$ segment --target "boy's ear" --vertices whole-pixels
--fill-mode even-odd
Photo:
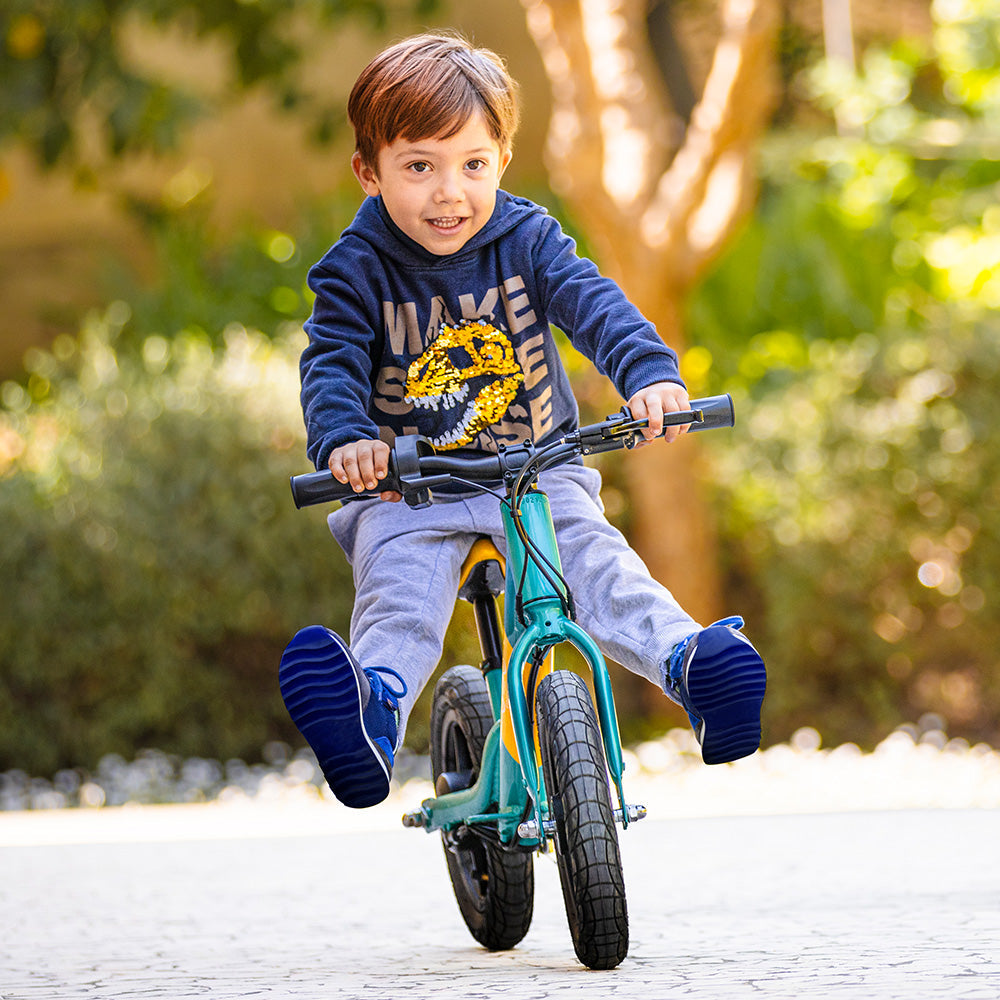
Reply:
[[[355,152],[352,156],[351,163],[352,169],[361,186],[367,195],[375,197],[381,192],[375,170],[364,162],[359,153]]]
[[[498,174],[498,181],[503,175],[512,158],[512,150],[508,148],[501,155]]]

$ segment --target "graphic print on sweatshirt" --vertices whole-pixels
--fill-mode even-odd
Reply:
[[[408,368],[405,384],[405,401],[424,412],[418,422],[434,426],[436,431],[430,438],[436,449],[446,450],[469,446],[483,430],[500,422],[509,409],[525,379],[509,338],[489,322],[478,319],[461,321],[453,326],[442,322],[439,333],[424,352]]]
[[[438,450],[469,448],[495,453],[501,443],[508,446],[542,438],[553,429],[553,374],[562,372],[557,361],[553,367],[547,354],[556,350],[546,321],[537,317],[520,276],[514,276],[483,292],[457,295],[458,317],[435,295],[423,309],[414,301],[382,302],[385,322],[385,358],[375,380],[370,412],[386,441],[400,433],[418,433],[428,438]]]

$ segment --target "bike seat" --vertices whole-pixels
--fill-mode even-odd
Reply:
[[[495,597],[504,591],[504,574],[505,570],[503,558],[490,538],[482,536],[474,542],[462,566],[458,597],[471,603],[478,597],[488,596]]]

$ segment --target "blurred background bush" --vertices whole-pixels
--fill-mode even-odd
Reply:
[[[3,566],[18,583],[7,595],[0,623],[5,658],[0,701],[0,759],[47,770],[72,763],[94,763],[101,752],[165,746],[193,755],[211,743],[223,757],[261,748],[271,734],[291,734],[274,687],[275,664],[288,634],[302,620],[346,620],[351,584],[341,562],[315,559],[314,517],[297,516],[288,499],[287,476],[302,469],[300,419],[296,411],[298,337],[284,334],[271,340],[230,323],[217,347],[197,331],[146,338],[134,353],[118,346],[128,307],[120,301],[88,319],[79,337],[59,339],[51,352],[35,350],[29,355],[27,388],[10,381],[4,386],[3,445],[9,464],[0,503],[6,528],[0,540]]]
[[[115,32],[106,3],[78,5],[92,34],[59,35],[43,6],[18,0],[0,15],[5,50],[0,69],[0,248],[5,358],[0,397],[0,562],[7,585],[0,607],[0,766],[41,774],[151,747],[186,756],[254,758],[269,740],[299,744],[275,689],[276,662],[290,634],[316,620],[346,633],[352,596],[350,574],[318,511],[293,509],[286,478],[306,469],[296,363],[310,304],[305,271],[350,220],[357,203],[336,111],[353,74],[382,43],[413,28],[412,9],[372,3],[299,5],[294,18],[335,17],[329,50],[350,53],[321,105],[289,84],[285,57],[244,72],[250,89],[232,83],[220,67],[219,38],[259,40],[262,23],[235,34],[219,18],[234,4],[179,5],[179,22],[155,4],[135,3]],[[699,441],[710,485],[726,611],[741,611],[771,670],[765,724],[769,743],[810,724],[827,740],[873,745],[899,723],[937,712],[954,735],[1000,743],[999,616],[991,598],[999,529],[1000,194],[1000,10],[995,0],[904,4],[892,15],[857,15],[858,67],[824,59],[815,6],[795,1],[785,7],[780,37],[781,101],[759,151],[757,208],[687,300],[683,370],[694,393],[734,392],[738,428]],[[458,25],[507,54],[530,97],[511,186],[560,210],[541,164],[545,82],[519,4],[477,12],[437,5],[435,22]],[[46,74],[89,38],[95,50],[129,54],[82,109],[37,98]],[[220,92],[240,95],[186,133],[155,96],[180,93],[166,55],[194,53],[194,99],[211,104]],[[668,4],[697,85],[717,36],[716,3]],[[679,722],[622,679],[621,713],[627,739]],[[621,461],[604,460],[609,513],[628,532],[632,509]],[[449,636],[445,662],[475,662],[473,633],[461,608]],[[125,102],[110,133],[86,125],[109,91]],[[584,407],[598,417],[606,399],[569,355]],[[411,746],[426,741],[426,698],[409,727]],[[149,65],[162,90],[124,85]],[[256,136],[275,147],[276,162],[254,161]],[[256,179],[239,194],[236,166]],[[570,218],[568,224],[589,248],[588,230]],[[168,119],[195,145],[167,136]],[[264,10],[291,17],[292,0]],[[262,93],[280,110],[260,111]]]

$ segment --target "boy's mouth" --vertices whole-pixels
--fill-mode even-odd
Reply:
[[[434,228],[444,232],[448,232],[456,230],[465,221],[465,217],[444,217],[440,218],[428,219],[429,224]]]

